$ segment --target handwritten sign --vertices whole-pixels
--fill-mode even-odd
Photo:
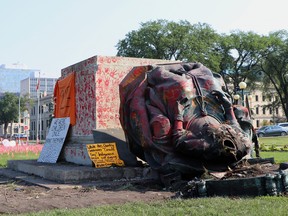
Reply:
[[[116,143],[100,143],[96,144],[88,144],[86,145],[88,153],[90,158],[94,163],[96,168],[108,167],[113,165],[120,166],[124,166],[124,161],[120,159],[118,153],[116,145]]]
[[[70,122],[70,117],[65,117],[67,118],[54,118],[51,123],[48,134],[46,138],[45,143],[43,147],[39,157],[37,161],[38,162],[56,163],[60,154],[69,128]]]

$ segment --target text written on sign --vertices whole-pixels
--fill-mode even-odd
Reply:
[[[117,150],[116,143],[98,143],[96,144],[87,144],[87,150],[90,158],[94,163],[96,168],[107,167],[114,165],[119,166],[124,166],[124,161],[119,158],[119,155]]]

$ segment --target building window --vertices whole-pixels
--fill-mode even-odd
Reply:
[[[263,110],[262,109],[264,116],[266,113],[266,111],[264,107]]]
[[[258,101],[258,95],[255,95],[255,101]]]
[[[265,95],[262,95],[262,101],[265,101]]]
[[[277,107],[276,109],[275,112],[276,110],[276,115],[280,114],[279,113],[279,109]]]
[[[256,113],[258,116],[259,112],[259,107],[256,107]]]
[[[269,113],[271,116],[272,112],[272,108],[269,109]]]
[[[256,120],[256,127],[259,128],[260,124],[259,120]]]

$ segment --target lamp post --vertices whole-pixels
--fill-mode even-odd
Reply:
[[[244,106],[245,105],[244,102],[244,89],[246,89],[247,85],[246,83],[242,81],[242,82],[239,83],[239,88],[241,89],[241,93],[242,99],[241,97],[242,101],[242,105]]]
[[[238,94],[235,94],[233,97],[234,101],[234,105],[235,103],[237,106],[238,102],[238,101],[240,97]]]
[[[20,104],[20,102],[21,98],[19,93],[18,107],[18,144],[20,144],[20,129],[21,127],[20,128],[21,119]]]
[[[275,123],[275,106],[274,93],[271,94],[272,106],[272,119],[274,125]]]

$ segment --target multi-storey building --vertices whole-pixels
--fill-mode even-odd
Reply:
[[[29,95],[34,101],[33,105],[30,110],[29,127],[29,139],[35,140],[39,139],[40,140],[45,140],[49,129],[51,118],[53,111],[53,98],[54,88],[58,78],[40,78],[32,77],[34,78],[29,77],[21,81],[21,95]]]
[[[52,119],[52,115],[54,110],[53,101],[53,94],[48,94],[50,95],[44,95],[40,97],[41,98],[35,100],[33,107],[31,108],[30,115],[30,122],[29,139],[33,140],[37,140],[37,136],[39,140],[45,140],[49,130],[50,124]]]
[[[20,91],[21,92],[21,96],[28,95],[33,99],[37,99],[37,93],[38,93],[43,96],[44,95],[46,95],[53,94],[55,83],[56,85],[57,79],[58,78],[44,78],[28,77],[28,78],[21,80]]]
[[[281,106],[276,106],[274,102],[278,100],[278,97],[276,93],[272,91],[270,92],[272,93],[268,94],[265,92],[258,90],[256,90],[252,92],[248,98],[249,98],[250,107],[252,108],[253,126],[257,128],[258,128],[264,125],[271,124],[277,124],[277,123],[286,121],[286,118],[284,114],[283,110]]]
[[[51,100],[54,89],[57,79],[55,78],[45,78],[43,77],[39,78],[40,70],[34,69],[28,69],[24,66],[19,64],[15,64],[8,66],[4,65],[0,65],[0,73],[1,77],[0,88],[0,94],[5,92],[9,92],[14,93],[21,96],[28,95],[32,99],[34,99],[34,104],[31,109],[19,114],[19,118],[18,122],[9,123],[7,133],[8,137],[12,137],[14,133],[24,134],[31,138],[36,138],[36,134],[38,133],[39,140],[40,139],[46,138],[47,128],[47,121],[50,119],[52,111],[48,115],[49,109],[47,102],[47,108],[45,108],[46,102],[42,102],[44,98],[51,97],[47,100]],[[0,136],[4,136],[4,126],[0,124]],[[38,104],[39,106],[39,115],[36,115]],[[39,98],[40,104],[38,102],[37,92],[39,94]],[[36,125],[38,125],[38,130],[36,130]],[[31,120],[31,114],[32,116],[32,123]]]
[[[1,78],[0,87],[0,93],[8,92],[15,93],[19,93],[20,91],[20,81],[29,77],[34,78],[40,71],[36,69],[24,69],[20,67],[23,65],[17,64],[13,64],[15,65],[8,66],[4,65],[0,65],[0,74]]]
[[[264,125],[271,124],[277,124],[277,123],[286,121],[286,119],[283,110],[281,106],[272,106],[273,102],[277,101],[278,97],[276,93],[270,90],[270,94],[266,94],[268,93],[259,90],[255,90],[246,94],[245,97],[247,97],[249,102],[249,107],[251,108],[252,112],[253,125],[256,129]]]
[[[34,101],[33,106],[30,111],[29,134],[29,138],[33,140],[39,139],[41,140],[45,140],[47,135],[50,124],[51,116],[53,111],[51,108],[53,100],[53,96],[55,84],[56,84],[57,80],[56,78],[34,78],[29,77],[21,81],[21,95],[29,95]]]

